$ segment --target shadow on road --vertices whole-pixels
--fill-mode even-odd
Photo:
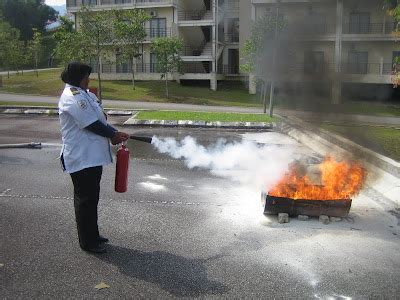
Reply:
[[[107,245],[108,254],[97,256],[102,260],[118,267],[123,274],[142,280],[156,284],[173,295],[181,297],[197,297],[205,295],[220,295],[226,293],[228,290],[226,286],[219,282],[207,279],[207,272],[206,263],[211,259],[191,259],[161,251],[147,252],[120,247],[113,245]]]

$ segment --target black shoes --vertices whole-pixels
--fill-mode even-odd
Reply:
[[[104,253],[106,252],[106,248],[102,245],[99,245],[101,244],[95,246],[89,247],[81,247],[84,251],[98,254]]]
[[[106,251],[106,249],[102,243],[106,243],[109,242],[109,239],[100,235],[99,235],[97,239],[97,245],[89,247],[83,247],[81,246],[82,249],[87,252],[95,253],[99,254],[107,252]]]
[[[100,235],[99,236],[97,239],[99,243],[105,243],[109,242],[109,239]]]

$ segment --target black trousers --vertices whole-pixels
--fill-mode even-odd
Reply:
[[[98,218],[98,210],[97,212],[100,189],[100,184],[102,173],[102,166],[89,168],[70,174],[74,187],[74,204],[76,221],[80,246],[84,248],[95,246],[98,244],[97,240],[99,236],[98,226],[97,222]]]

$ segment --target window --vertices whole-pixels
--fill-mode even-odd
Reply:
[[[350,13],[349,32],[351,34],[363,34],[370,33],[370,14],[368,13]]]
[[[155,53],[151,53],[150,56],[150,72],[152,73],[156,73],[158,71],[157,68],[157,57]]]
[[[326,34],[327,32],[327,17],[325,14],[316,12],[315,11],[311,11],[308,17],[308,22],[307,20],[306,25],[307,33],[312,34]]]
[[[166,18],[154,18],[150,20],[150,36],[151,38],[162,37],[166,37],[167,35],[166,22]]]
[[[322,51],[307,51],[306,53],[305,51],[304,64],[304,70],[306,74],[311,74],[322,73],[324,70],[324,52]]]
[[[368,52],[351,51],[348,55],[348,58],[347,73],[352,74],[367,74],[368,70]]]
[[[82,0],[82,5],[97,5],[97,0]]]
[[[393,63],[395,63],[399,64],[400,63],[399,59],[400,61],[400,51],[393,51]]]

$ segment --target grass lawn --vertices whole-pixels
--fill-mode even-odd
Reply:
[[[363,126],[358,127],[344,126],[333,125],[323,124],[322,128],[339,134],[359,144],[377,152],[390,157],[400,162],[400,130],[395,129],[391,128],[375,127]]]
[[[166,100],[165,93],[165,82],[144,81],[136,82],[136,90],[133,89],[130,81],[103,81],[103,99],[135,101],[164,102],[197,104],[210,105],[218,105],[252,107],[262,107],[256,95],[249,95],[243,85],[239,82],[221,84],[218,91],[214,92],[207,86],[184,86],[174,82],[169,82],[170,92],[170,98]],[[0,90],[0,92],[8,92],[24,94],[58,96],[60,95],[64,85],[60,79],[60,70],[41,71],[38,78],[34,73],[27,73],[23,75],[11,75],[9,79],[3,75],[3,86]],[[97,80],[91,80],[90,86],[97,87]]]
[[[277,121],[277,118],[272,118],[267,115],[261,114],[249,114],[227,113],[200,112],[194,112],[172,111],[141,111],[136,116],[137,119],[162,120],[182,120],[205,121],[210,121],[233,122],[273,122]]]
[[[57,103],[36,102],[24,102],[6,101],[0,101],[0,106],[16,106],[14,107],[23,106],[35,106],[52,107],[57,108]]]
[[[184,86],[174,82],[169,82],[171,98],[165,99],[165,83],[161,81],[142,81],[136,82],[136,90],[133,89],[130,81],[103,81],[103,99],[134,101],[164,102],[209,105],[252,107],[262,107],[258,95],[249,95],[243,83],[239,81],[231,82],[223,82],[218,85],[218,91],[213,91],[209,89],[208,85],[203,86],[199,85]],[[356,102],[347,101],[339,105],[334,105],[327,103],[319,103],[316,101],[295,99],[290,97],[276,97],[276,102],[277,108],[295,109],[322,112],[329,112],[355,114],[361,114],[383,116],[400,116],[400,106],[388,105],[378,103]],[[8,92],[26,94],[58,96],[60,95],[64,85],[60,79],[61,68],[60,70],[50,70],[40,72],[38,78],[32,71],[23,75],[12,74],[8,80],[7,76],[3,76],[3,87],[0,88],[0,92]],[[90,86],[97,87],[97,80],[92,80]]]
[[[381,116],[400,116],[400,105],[391,105],[380,103],[357,101],[345,101],[338,105],[327,103],[323,103],[316,101],[290,101],[287,99],[278,99],[278,103],[277,105],[281,108],[310,111],[316,112],[331,113],[354,114],[368,115]]]

